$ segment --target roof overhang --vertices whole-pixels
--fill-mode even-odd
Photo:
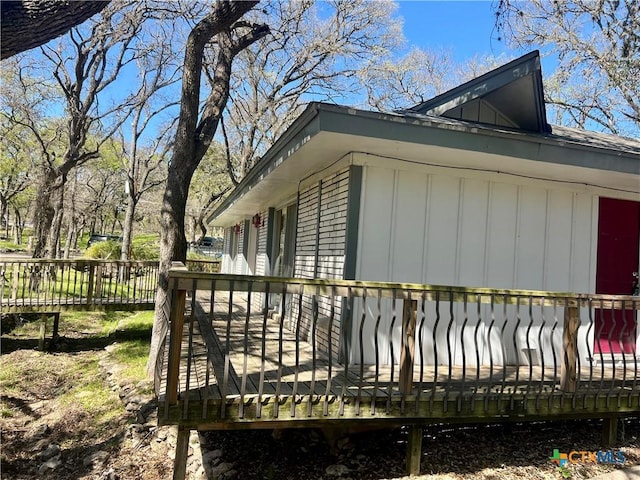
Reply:
[[[632,195],[640,194],[640,142],[622,139],[617,144],[616,137],[599,135],[595,143],[586,135],[576,135],[573,129],[561,129],[562,135],[531,134],[455,120],[417,115],[412,116],[364,111],[328,104],[312,103],[210,216],[208,220],[217,226],[228,226],[294,197],[301,187],[316,174],[329,173],[329,168],[338,168],[339,164],[351,162],[350,153],[361,153],[418,163],[530,177],[570,183],[577,183],[624,191]]]

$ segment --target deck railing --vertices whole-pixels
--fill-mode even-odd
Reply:
[[[0,309],[1,313],[22,312],[47,312],[68,309],[103,308],[153,308],[158,278],[158,261],[120,261],[77,259],[66,260],[28,259],[26,260],[0,260]],[[187,265],[197,270],[219,271],[220,262],[187,261]]]
[[[222,423],[279,420],[392,417],[462,417],[543,416],[640,411],[640,394],[637,314],[640,298],[636,297],[331,280],[314,280],[201,274],[174,269],[171,273],[172,302],[170,340],[166,368],[164,422],[219,428]]]

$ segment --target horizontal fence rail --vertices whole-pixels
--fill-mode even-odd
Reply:
[[[29,259],[0,261],[0,308],[2,313],[25,312],[47,312],[65,309],[104,308],[119,308],[136,307],[153,308],[158,281],[158,261],[120,261],[77,259],[67,260]],[[187,261],[187,266],[195,271],[216,272],[220,270],[220,261],[197,261]]]
[[[212,275],[176,270],[171,272],[172,305],[169,350],[164,367],[164,422],[220,427],[227,422],[284,421],[351,418],[429,418],[579,415],[640,411],[640,397],[637,312],[640,308],[640,297],[453,287],[390,283]]]

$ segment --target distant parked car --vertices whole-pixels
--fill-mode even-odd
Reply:
[[[213,237],[203,237],[199,242],[198,241],[199,245],[206,247],[212,247],[214,242],[214,241]]]
[[[113,235],[101,234],[92,234],[89,239],[87,244],[87,248],[96,243],[110,240],[120,242],[122,241],[122,237]]]

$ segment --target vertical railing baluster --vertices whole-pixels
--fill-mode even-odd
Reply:
[[[633,358],[634,370],[632,387],[628,397],[628,407],[631,408],[633,395],[637,390],[638,382],[638,350],[634,348],[633,353]],[[638,316],[638,304],[636,298],[634,297],[631,304],[633,317],[637,320]],[[638,400],[638,405],[640,408],[640,397]]]
[[[311,338],[312,360],[311,380],[309,388],[309,397],[307,405],[307,416],[312,417],[312,412],[315,389],[316,373],[316,366],[317,362],[316,358],[317,352],[317,331],[316,333],[318,322],[318,302],[317,298],[319,294],[317,286],[316,289],[316,293],[312,295],[312,311]]]
[[[587,302],[588,308],[588,316],[589,322],[585,336],[585,344],[587,352],[587,357],[589,360],[589,377],[585,393],[583,397],[583,408],[587,408],[586,399],[591,394],[594,370],[595,352],[595,345],[593,352],[590,343],[591,333],[594,329],[593,305],[590,297]],[[594,342],[598,340],[594,338]]]
[[[361,300],[362,306],[362,311],[360,323],[358,329],[358,346],[360,362],[359,363],[359,380],[357,393],[355,403],[356,416],[360,414],[360,405],[364,380],[363,381],[364,373],[364,335],[363,335],[367,309],[367,289],[366,285],[363,289]]]
[[[231,350],[230,342],[231,330],[231,325],[233,313],[234,280],[231,280],[229,284],[229,294],[228,301],[227,318],[225,336],[224,369],[223,378],[221,406],[221,418],[226,419],[226,402],[229,389],[230,360]]]
[[[188,344],[187,361],[186,376],[185,393],[183,403],[183,419],[188,419],[189,404],[191,388],[191,377],[194,360],[193,335],[196,307],[197,285],[197,279],[193,279],[191,290],[191,307],[188,322],[189,320],[189,331]],[[109,273],[113,276],[113,270]]]
[[[279,416],[279,409],[281,401],[281,389],[283,365],[283,341],[284,319],[284,309],[279,319],[278,342],[278,368],[277,372],[276,385],[274,409],[274,416],[277,420]],[[287,283],[282,283],[281,305],[286,305],[287,289]]]
[[[424,382],[424,365],[425,361],[424,356],[424,341],[423,337],[424,333],[424,326],[426,319],[426,310],[425,306],[426,300],[426,290],[423,290],[421,296],[421,319],[417,334],[418,342],[418,350],[420,354],[420,361],[419,380],[415,403],[415,411],[417,414],[419,410]]]
[[[508,323],[508,309],[509,295],[506,293],[502,295],[503,311],[503,323],[500,332],[500,340],[502,359],[502,379],[499,393],[497,397],[498,411],[501,411],[503,406],[503,396],[506,388],[507,362],[507,358],[505,342],[506,342],[505,334]]]
[[[376,410],[376,405],[379,382],[380,368],[380,355],[379,336],[378,334],[382,316],[381,312],[382,306],[382,289],[378,288],[377,290],[376,305],[377,312],[374,327],[374,344],[375,366],[374,386],[371,404],[371,414],[375,416]],[[362,308],[366,308],[364,304]],[[361,344],[360,348],[362,348]]]
[[[243,341],[243,364],[241,381],[240,392],[239,418],[244,418],[244,411],[248,371],[248,366],[249,346],[248,342],[249,336],[249,328],[250,322],[253,281],[249,281],[247,291],[246,310]]]
[[[350,362],[349,358],[351,352],[345,351],[343,371],[342,388],[338,412],[338,416],[343,416],[345,404],[347,401],[347,391],[349,380],[349,367]],[[347,289],[347,300],[344,305],[346,306],[346,315],[342,315],[347,325],[349,325],[352,329],[354,316],[354,301],[352,288],[350,285]]]
[[[622,360],[622,367],[623,371],[622,378],[622,384],[618,390],[618,408],[622,407],[621,406],[621,393],[625,390],[627,369],[626,352],[626,343],[623,339],[626,335],[624,334],[629,331],[628,327],[626,305],[626,300],[620,300],[621,304],[621,308],[619,311],[622,318],[623,325],[620,331],[619,338],[619,342]],[[615,383],[615,376],[612,382],[612,388]]]
[[[490,299],[490,323],[487,332],[487,347],[489,354],[489,385],[486,387],[484,399],[484,411],[487,412],[489,408],[489,399],[494,383],[494,366],[493,345],[492,340],[493,328],[495,324],[495,294],[491,292]]]
[[[67,278],[67,282],[65,282],[65,264],[63,261],[60,265],[60,283],[58,289],[58,305],[62,305],[63,301],[63,287],[65,290],[64,299],[64,303],[68,303],[67,299],[68,299],[69,294],[68,290],[69,278]]]
[[[210,388],[211,362],[212,361],[211,357],[214,353],[209,350],[208,342],[205,342],[205,380],[202,397],[202,411],[201,418],[206,420],[207,416]],[[208,328],[214,330],[215,310],[216,279],[212,278],[211,280],[209,304],[209,317]],[[134,286],[136,282],[134,278]]]
[[[467,307],[468,303],[466,290],[463,294],[463,321],[460,329],[460,333],[462,361],[462,376],[460,384],[460,392],[457,401],[457,410],[459,413],[462,409],[462,403],[465,392],[466,370],[467,370],[466,357],[466,351],[464,339],[464,331],[468,322],[468,314]]]
[[[449,319],[446,331],[447,354],[448,362],[448,374],[445,386],[443,409],[444,413],[448,411],[449,394],[452,387],[453,367],[454,360],[451,342],[451,329],[453,328],[455,320],[454,309],[454,296],[453,291],[451,288],[448,292],[449,306]]]
[[[430,411],[432,412],[436,395],[438,388],[438,364],[439,366],[438,353],[437,330],[440,320],[440,291],[436,289],[435,296],[435,319],[432,334],[432,340],[434,360],[434,366],[433,385],[429,404]]]
[[[323,405],[323,415],[328,417],[328,409],[331,392],[333,368],[333,327],[335,319],[336,288],[334,284],[331,288],[331,293],[330,314],[328,330],[328,342],[329,346],[328,367],[327,380]]]
[[[540,400],[541,396],[544,392],[546,376],[546,371],[544,347],[544,343],[543,332],[545,331],[546,323],[545,307],[546,297],[541,297],[540,302],[540,306],[541,322],[537,337],[540,356],[540,384],[536,398],[536,410],[540,410]]]
[[[258,389],[258,400],[256,406],[256,417],[261,418],[265,379],[266,361],[266,338],[267,334],[268,310],[267,305],[269,301],[265,301],[265,306],[263,309],[263,317],[261,341],[261,362],[260,375]],[[265,287],[264,291],[265,299],[269,299],[270,283],[265,281]]]
[[[392,292],[392,318],[389,326],[388,335],[390,370],[390,376],[387,391],[386,408],[386,412],[389,413],[391,409],[391,401],[393,392],[395,359],[393,345],[393,330],[396,322],[397,290],[394,288]]]
[[[604,357],[602,349],[601,341],[602,337],[602,332],[604,324],[603,318],[604,312],[604,308],[603,301],[601,298],[598,303],[598,309],[596,312],[596,319],[600,319],[599,325],[596,329],[594,342],[595,344],[594,349],[597,345],[598,355],[599,355],[600,373],[600,380],[597,393],[595,398],[597,402],[599,395],[603,393],[604,381]]]
[[[482,299],[481,294],[476,294],[476,326],[474,330],[474,346],[476,363],[475,368],[476,366],[475,384],[471,396],[471,409],[474,410],[475,397],[480,387],[480,375],[481,367],[480,348],[478,340],[478,333],[483,322],[482,320],[481,303]]]
[[[299,285],[300,290],[298,300],[298,308],[297,317],[295,325],[295,359],[294,380],[292,392],[291,413],[291,417],[295,419],[296,408],[298,401],[298,384],[300,369],[300,333],[302,318],[302,309],[304,290],[304,283]]]
[[[532,296],[529,296],[528,301],[528,312],[529,322],[526,329],[525,336],[525,341],[527,353],[528,373],[528,380],[525,392],[524,401],[523,405],[526,410],[527,407],[528,398],[533,380],[533,358],[531,349],[530,336],[531,329],[533,325],[533,307],[532,303],[533,301]]]

